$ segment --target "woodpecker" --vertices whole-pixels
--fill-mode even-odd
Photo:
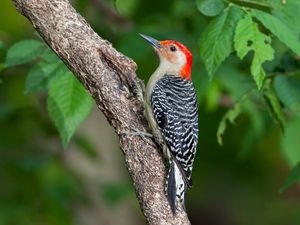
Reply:
[[[141,37],[151,44],[158,55],[160,60],[159,66],[151,76],[146,86],[145,99],[145,114],[154,137],[156,141],[161,147],[165,156],[169,163],[169,167],[166,184],[166,194],[173,214],[175,214],[179,202],[182,204],[183,209],[185,209],[185,196],[187,189],[192,186],[192,171],[198,139],[198,113],[197,100],[195,90],[191,80],[192,55],[186,46],[176,41],[172,40],[157,41],[153,38],[146,35],[140,34]]]

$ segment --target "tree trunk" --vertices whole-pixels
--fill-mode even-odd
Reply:
[[[176,216],[173,216],[164,192],[166,170],[160,150],[157,146],[151,139],[145,140],[138,136],[130,135],[128,133],[135,129],[143,131],[147,130],[147,124],[143,114],[142,96],[143,84],[136,76],[135,71],[137,66],[134,61],[115,50],[108,41],[102,39],[94,32],[88,24],[75,10],[70,4],[68,0],[13,0],[18,11],[28,18],[34,27],[39,33],[44,40],[63,61],[81,82],[93,97],[97,105],[107,118],[109,122],[114,128],[119,137],[121,149],[125,157],[125,161],[129,172],[142,210],[147,220],[150,225],[171,224],[177,225],[190,224],[186,214],[181,208],[177,210]]]

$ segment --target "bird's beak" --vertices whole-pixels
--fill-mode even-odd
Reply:
[[[149,36],[141,34],[139,34],[140,36],[153,46],[153,47],[157,49],[162,48],[162,44],[161,46],[160,42],[153,38]]]

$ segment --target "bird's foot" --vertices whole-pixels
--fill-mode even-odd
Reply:
[[[124,132],[124,134],[129,135],[138,136],[142,138],[145,142],[149,142],[149,138],[153,138],[153,135],[147,132],[141,131],[137,129],[133,128],[132,127],[131,131]]]

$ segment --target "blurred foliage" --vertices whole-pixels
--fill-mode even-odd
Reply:
[[[101,186],[101,194],[103,198],[109,206],[113,206],[120,203],[120,199],[121,200],[128,196],[128,194],[133,194],[133,192],[131,184],[117,183],[106,183]]]
[[[300,26],[300,0],[171,0],[167,1],[125,0],[72,0],[73,4],[99,34],[113,43],[117,49],[135,60],[139,66],[138,73],[140,78],[147,80],[158,64],[157,58],[151,49],[137,34],[144,33],[159,39],[175,39],[187,45],[193,54],[193,78],[199,102],[199,146],[194,168],[194,187],[188,192],[187,209],[193,224],[292,225],[300,225],[300,195],[298,186],[291,186],[299,181],[300,145],[299,139],[300,129],[300,44],[299,40]],[[53,142],[57,142],[57,133],[49,119],[53,121],[66,148],[79,125],[88,116],[93,102],[81,85],[48,47],[34,35],[30,24],[16,12],[11,2],[6,1],[1,4],[0,17],[0,182],[4,184],[0,188],[0,224],[72,224],[73,205],[86,200],[81,179],[66,167],[63,159],[64,151],[53,151]],[[110,206],[117,205],[133,191],[128,183],[103,183],[100,188],[100,200]],[[73,143],[91,157],[95,157],[94,148],[85,137],[75,135]],[[47,106],[50,117],[46,112]]]
[[[287,188],[293,184],[298,180],[300,179],[300,164],[298,161],[298,163],[293,169],[289,176],[288,176],[279,190],[279,192],[283,192]]]
[[[46,154],[42,155],[40,152],[35,155],[35,150],[24,148],[25,151],[22,155],[19,150],[10,151],[10,157],[13,157],[15,161],[2,162],[0,175],[2,184],[0,190],[0,224],[34,224],[40,223],[45,224],[71,224],[72,218],[72,205],[77,201],[83,201],[80,191],[80,186],[77,180],[73,177],[71,173],[65,169],[57,159]]]
[[[64,147],[66,147],[75,131],[80,124],[89,114],[93,106],[91,97],[75,77],[53,52],[41,42],[36,40],[23,40],[18,42],[8,49],[4,66],[6,68],[35,61],[35,64],[30,68],[25,85],[25,93],[29,93],[32,91],[49,91],[47,102],[47,106],[49,114],[59,131],[62,141]]]

